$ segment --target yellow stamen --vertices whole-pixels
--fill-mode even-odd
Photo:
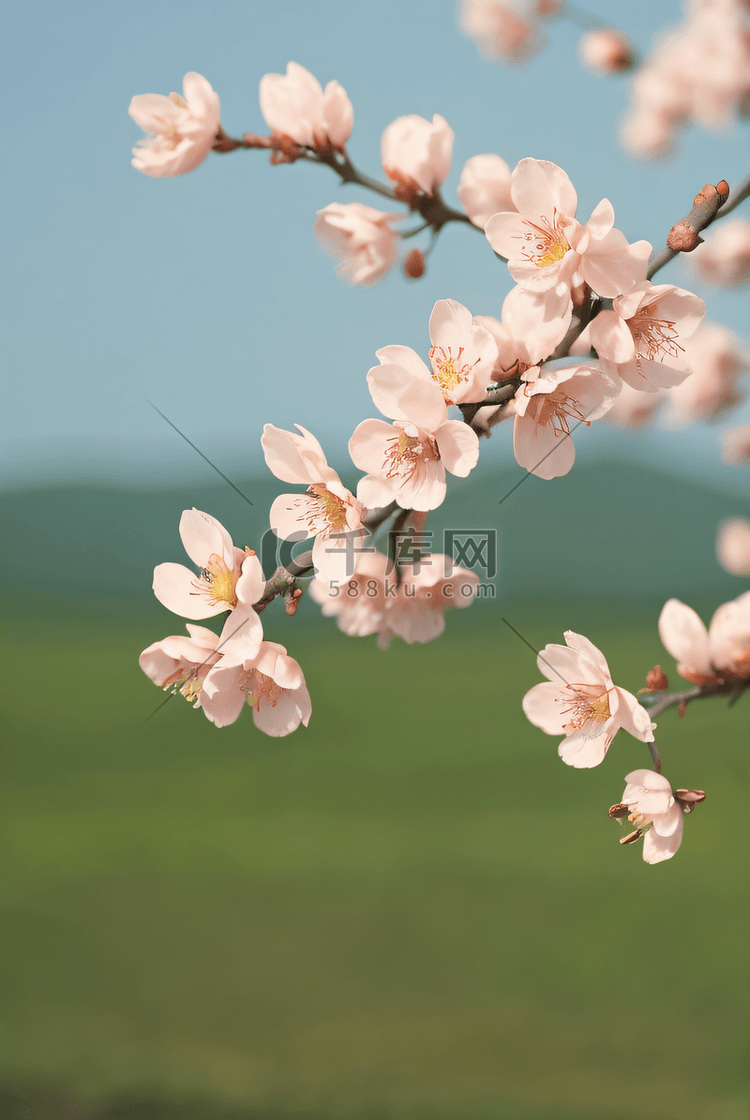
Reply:
[[[563,715],[571,713],[572,719],[562,727],[569,736],[590,723],[600,723],[606,721],[611,716],[607,687],[602,685],[582,683],[567,685],[561,698],[569,706],[561,709]]]
[[[544,215],[540,219],[540,225],[524,219],[523,224],[528,227],[529,232],[523,234],[524,246],[522,250],[522,256],[531,262],[539,269],[545,268],[556,263],[564,257],[571,247],[562,230],[562,226],[567,223],[563,216],[555,209],[552,223]]]

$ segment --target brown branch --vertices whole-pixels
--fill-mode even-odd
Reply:
[[[724,179],[715,186],[707,184],[695,198],[693,207],[688,215],[675,225],[670,231],[665,248],[652,255],[647,276],[649,280],[666,264],[681,252],[692,252],[702,241],[699,233],[710,226],[713,222],[729,213],[750,195],[750,175],[748,175],[731,194],[728,185]]]
[[[698,686],[682,692],[668,693],[653,692],[639,697],[640,702],[646,707],[652,719],[674,705],[679,705],[683,714],[688,703],[694,700],[720,696],[730,696],[730,706],[736,703],[742,693],[750,688],[750,677],[739,680],[722,680]]]

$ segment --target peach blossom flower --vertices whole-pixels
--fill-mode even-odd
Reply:
[[[261,441],[267,465],[275,476],[285,482],[307,485],[307,493],[300,495],[289,494],[278,496],[270,509],[270,525],[275,534],[285,540],[299,540],[313,536],[312,556],[316,574],[328,579],[340,581],[348,577],[353,569],[353,554],[357,541],[368,535],[362,521],[363,505],[341,482],[337,473],[328,465],[321,446],[313,435],[297,424],[300,435],[265,424]]]
[[[667,600],[659,619],[659,634],[664,646],[677,662],[677,672],[686,679],[697,685],[729,679],[743,679],[750,674],[750,591],[738,598],[722,605],[715,612],[708,630],[694,610],[676,599]]]
[[[681,805],[675,798],[671,785],[666,778],[652,770],[642,769],[631,772],[626,777],[626,786],[620,803],[630,808],[629,819],[639,830],[645,830],[643,856],[647,863],[654,864],[671,858],[679,848],[682,839],[685,814]]]
[[[741,466],[750,460],[750,423],[733,428],[724,433],[722,457],[726,463],[737,466]]]
[[[592,321],[581,336],[595,348],[600,358],[607,360],[603,368],[618,375],[635,390],[650,392],[680,384],[690,373],[682,342],[694,333],[705,313],[705,302],[691,293],[671,285],[654,285],[645,280],[635,286],[629,294],[614,298],[612,310],[603,310]]]
[[[744,518],[734,518],[723,521],[720,525],[716,544],[717,558],[722,567],[732,574],[740,576],[750,576],[750,521]]]
[[[386,650],[394,636],[399,637],[408,644],[429,642],[441,635],[445,628],[445,612],[452,607],[463,608],[471,605],[480,580],[474,573],[454,564],[450,557],[435,553],[418,564],[400,564],[400,584],[393,563],[380,552],[358,556],[355,574],[343,585],[327,584],[316,578],[309,586],[310,595],[320,605],[323,615],[336,617],[338,628],[348,635],[364,636],[377,633],[379,648]]]
[[[271,736],[284,736],[295,730],[302,721],[307,727],[311,713],[311,701],[299,663],[287,655],[285,646],[263,640],[253,653],[253,645],[242,637],[227,645],[227,651],[219,663],[212,668],[203,682],[203,711],[218,728],[235,722],[246,703],[253,708],[253,720],[258,729]]]
[[[621,31],[611,28],[602,28],[585,33],[580,40],[578,49],[579,57],[584,66],[595,74],[606,75],[630,69],[635,65],[635,54],[631,42]]]
[[[511,211],[515,209],[510,192],[511,173],[508,165],[499,155],[491,154],[473,156],[464,165],[457,190],[458,197],[468,216],[474,224],[483,229],[491,216],[502,211]]]
[[[565,631],[566,646],[550,644],[538,655],[537,662],[540,671],[549,681],[535,686],[524,697],[523,708],[528,720],[548,734],[557,735],[565,733],[566,737],[558,748],[558,753],[565,763],[577,768],[592,768],[602,762],[617,731],[622,728],[641,741],[652,742],[654,726],[646,711],[631,693],[613,684],[606,659],[588,639],[572,631]]]
[[[588,425],[605,414],[610,409],[621,388],[606,372],[587,365],[546,371],[534,381],[524,381],[505,411],[514,417],[514,452],[518,464],[539,477],[549,479],[567,474],[573,466],[575,454],[569,423],[571,418]]]
[[[750,281],[750,222],[743,218],[739,217],[728,221],[723,221],[713,228],[703,244],[688,256],[687,260],[701,278],[709,283],[723,287],[742,287]]]
[[[387,176],[398,184],[397,196],[411,203],[420,191],[429,196],[434,195],[444,181],[450,169],[454,133],[443,117],[435,114],[431,123],[421,116],[413,115],[399,117],[386,127],[381,138],[381,155],[383,167]]]
[[[741,378],[750,368],[750,353],[740,340],[731,331],[717,323],[705,320],[685,343],[685,359],[693,373],[683,383],[670,389],[666,395],[669,407],[664,422],[666,427],[677,428],[696,421],[714,419],[737,405],[744,397],[739,384]]]
[[[316,78],[302,66],[294,62],[288,62],[286,75],[271,73],[264,75],[260,82],[259,94],[261,112],[272,133],[288,137],[299,145],[318,150],[334,148],[342,151],[350,136],[353,123],[353,108],[345,91],[337,81],[329,82],[324,91]]]
[[[438,508],[446,494],[445,471],[464,478],[476,464],[479,455],[478,438],[475,432],[461,421],[449,420],[443,394],[417,355],[408,347],[385,347],[376,353],[382,364],[369,370],[367,380],[373,400],[383,414],[394,419],[392,425],[373,418],[359,424],[349,441],[349,452],[355,465],[369,474],[359,482],[358,494],[367,505],[378,506],[394,499],[404,508],[425,511]],[[383,482],[388,485],[387,496],[383,492]],[[375,491],[370,488],[370,481],[375,482]]]
[[[239,607],[248,609],[263,596],[265,582],[259,560],[253,550],[236,548],[226,529],[213,517],[196,509],[183,511],[179,529],[185,551],[199,570],[198,578],[182,564],[164,563],[155,568],[153,586],[156,598],[171,611],[188,619],[208,618]],[[260,641],[262,628],[258,614],[249,611],[249,625],[256,641]]]
[[[559,4],[541,0],[462,0],[459,16],[459,26],[464,35],[476,41],[480,52],[490,59],[512,63],[524,62],[545,45],[545,38],[538,25],[540,17],[556,14]]]
[[[585,227],[576,220],[577,194],[567,174],[554,163],[528,158],[519,161],[511,176],[511,197],[518,211],[495,214],[486,224],[485,233],[493,249],[508,259],[509,271],[518,284],[533,291],[543,293],[550,306],[564,313],[569,308],[571,288],[584,280],[599,296],[614,297],[629,292],[645,275],[651,245],[645,241],[629,244],[622,233],[614,228],[614,210],[606,198],[598,204]]]
[[[491,380],[502,381],[511,376],[522,375],[551,356],[564,337],[570,325],[572,314],[572,304],[562,316],[547,316],[544,297],[517,286],[512,289],[503,302],[500,321],[490,316],[476,316],[474,321],[490,332],[496,342],[498,355]]]
[[[133,120],[150,135],[139,142],[133,149],[132,165],[145,174],[154,177],[177,176],[191,171],[205,159],[212,148],[220,129],[220,104],[218,96],[204,77],[197,73],[191,72],[185,75],[183,83],[183,97],[176,93],[168,95],[146,94],[133,97],[128,111]]]
[[[202,686],[204,679],[210,670],[219,660],[222,655],[215,650],[220,639],[216,633],[204,627],[186,624],[190,636],[174,635],[153,644],[143,651],[139,659],[140,667],[152,681],[165,690],[169,688],[176,689],[196,707],[200,707],[203,699]]]
[[[333,203],[318,212],[314,228],[315,237],[328,256],[339,257],[336,273],[355,285],[370,286],[380,281],[397,260],[399,239],[389,223],[402,219],[403,215],[383,212],[360,203]]]

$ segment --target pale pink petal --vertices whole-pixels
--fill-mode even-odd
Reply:
[[[677,661],[705,675],[712,675],[708,631],[696,612],[691,608],[675,598],[668,600],[661,612],[658,624],[659,635],[665,648]]]
[[[308,526],[309,519],[317,507],[316,499],[312,495],[304,494],[287,494],[278,496],[274,501],[269,513],[270,526],[277,536],[285,540],[298,541],[303,540],[310,536],[311,532]]]
[[[267,465],[274,475],[284,482],[307,485],[325,481],[335,474],[328,465],[322,448],[314,436],[299,425],[295,425],[302,434],[301,436],[286,430],[279,429],[270,424],[265,424],[261,441]]]
[[[158,600],[169,610],[188,619],[205,619],[225,612],[232,605],[222,600],[212,604],[209,600],[208,594],[202,592],[196,585],[197,576],[185,567],[174,563],[164,563],[154,568],[153,590]]]
[[[393,365],[401,367],[414,377],[429,382],[433,381],[431,371],[414,350],[408,347],[396,344],[384,347],[376,351],[376,356],[382,365]]]
[[[357,488],[357,498],[369,510],[379,509],[385,507],[395,500],[394,493],[395,489],[391,482],[382,477],[370,474],[363,477],[359,482]]]
[[[432,380],[426,381],[419,377],[415,377],[401,366],[393,365],[380,365],[370,369],[367,375],[367,381],[373,401],[383,414],[395,420],[411,422],[428,432],[436,431],[447,419],[447,409],[441,390]]]
[[[350,137],[353,124],[353,107],[343,87],[336,81],[331,81],[326,86],[323,97],[323,116],[328,137],[332,146],[341,149],[346,144]]]
[[[575,448],[571,437],[563,433],[557,434],[550,424],[539,425],[533,412],[522,416],[517,416],[514,425],[514,454],[520,466],[539,477],[547,479],[563,476],[571,470],[575,459]]]
[[[561,693],[561,685],[551,681],[536,685],[525,694],[522,703],[523,711],[530,722],[548,734],[563,734],[564,727],[568,717],[562,714]]]
[[[294,690],[280,696],[274,706],[263,699],[253,709],[253,719],[258,729],[273,737],[285,736],[298,728],[300,723],[308,725],[312,710],[311,699],[307,688],[304,684]]]
[[[232,540],[228,532],[216,519],[201,511],[194,508],[183,512],[180,522],[179,531],[185,550],[190,558],[197,567],[204,568],[212,554],[220,556],[231,570],[234,564],[234,548]]]
[[[239,604],[251,605],[257,602],[263,595],[265,588],[265,581],[263,572],[257,556],[251,555],[244,560],[241,567],[241,574],[235,586],[235,593]]]
[[[581,259],[579,266],[582,276],[597,294],[606,298],[611,298],[627,292],[645,278],[648,260],[652,250],[651,244],[643,240],[629,245],[622,233],[614,228],[601,240],[592,240],[586,253]]]
[[[537,657],[537,664],[540,672],[559,687],[577,683],[595,681],[607,686],[611,685],[608,668],[601,672],[597,664],[567,645],[547,644]]]
[[[621,363],[631,360],[635,354],[635,345],[633,336],[623,319],[614,310],[603,310],[591,322],[587,328],[588,338],[592,347],[597,351],[598,355],[616,363]]]
[[[246,696],[239,686],[244,676],[244,672],[241,666],[223,668],[221,661],[218,666],[212,669],[203,682],[202,708],[208,719],[218,727],[228,726],[235,722],[239,716],[246,701]]]
[[[498,154],[483,154],[470,158],[463,167],[457,193],[466,213],[474,224],[483,229],[490,217],[496,213],[510,211],[514,208],[510,192],[511,171],[507,164]]]
[[[607,683],[611,683],[611,678],[607,660],[598,648],[586,637],[573,631],[565,631],[564,634],[567,647],[574,651],[592,666],[596,673],[600,675],[602,680]]]
[[[351,459],[357,468],[371,474],[378,475],[382,473],[386,465],[385,455],[389,441],[398,437],[399,430],[393,425],[377,419],[369,419],[360,423],[350,438],[348,448]],[[368,508],[372,508],[368,502],[360,496],[358,490],[358,496]],[[365,480],[360,480],[360,484]]]
[[[558,747],[558,755],[566,764],[575,768],[593,768],[601,764],[607,754],[614,732],[610,728],[611,720],[597,726],[595,734],[588,733],[584,734],[580,732],[566,738]]]
[[[183,90],[184,98],[193,117],[207,124],[216,133],[219,127],[220,117],[220,99],[205,77],[195,72],[189,72],[183,78]]]
[[[645,742],[652,742],[654,738],[653,731],[656,725],[652,722],[648,713],[631,693],[617,686],[615,689],[619,702],[617,713],[618,721],[621,727],[634,737]]]
[[[493,250],[501,256],[509,260],[518,259],[521,254],[524,242],[523,240],[528,228],[521,215],[514,211],[496,213],[488,219],[484,226],[485,234]]]
[[[577,194],[567,174],[557,165],[549,161],[526,158],[521,160],[513,171],[511,193],[514,204],[520,213],[533,219],[544,216],[552,223],[556,212],[571,218],[575,216],[577,205]]]
[[[443,465],[451,474],[460,477],[466,477],[476,464],[479,456],[479,442],[475,431],[468,425],[460,421],[449,420],[438,428],[435,435]]]
[[[671,858],[679,848],[682,840],[684,824],[684,813],[678,809],[680,816],[676,830],[670,836],[662,836],[652,828],[644,835],[643,859],[650,864],[655,864]]]

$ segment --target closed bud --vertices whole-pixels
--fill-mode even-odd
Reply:
[[[579,44],[579,56],[583,64],[594,73],[604,75],[632,69],[636,63],[635,51],[627,37],[620,31],[613,29],[602,29],[585,33]]]
[[[403,263],[403,271],[406,276],[413,279],[421,278],[424,274],[425,270],[425,260],[423,252],[417,248],[413,248],[407,255]]]
[[[665,690],[668,686],[668,678],[659,665],[655,665],[646,675],[646,682],[647,688],[653,691],[660,691]]]

